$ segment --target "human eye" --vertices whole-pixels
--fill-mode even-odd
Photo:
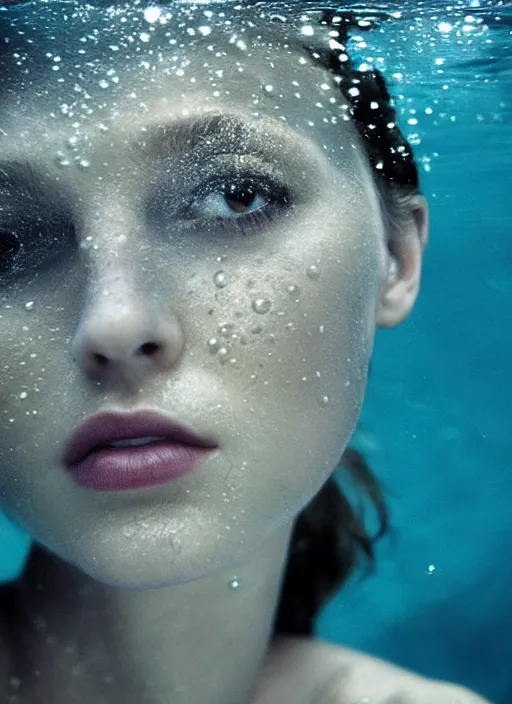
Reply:
[[[182,214],[183,219],[197,227],[230,229],[247,233],[258,230],[291,208],[292,199],[288,188],[277,179],[268,175],[249,173],[232,173],[214,177],[195,189],[192,197]]]
[[[18,280],[33,276],[57,263],[74,245],[74,229],[58,217],[45,216],[32,219],[25,217],[10,217],[0,224],[0,285],[6,285],[14,280]]]
[[[0,227],[0,276],[4,273],[8,272],[12,267],[22,245],[21,244],[20,239],[15,233],[4,228]]]

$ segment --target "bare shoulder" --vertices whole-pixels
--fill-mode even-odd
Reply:
[[[491,704],[477,695],[460,686],[426,679],[392,664],[357,651],[321,640],[291,637],[283,637],[276,640],[270,650],[256,697],[251,704],[341,704],[360,704],[367,702],[373,704]]]
[[[318,704],[350,704],[355,701],[360,702],[367,700],[373,704],[490,704],[480,696],[461,686],[422,677],[412,672],[398,667],[390,663],[354,650],[337,646],[323,641],[318,641],[319,645],[325,652],[329,652],[336,662],[334,669],[326,683],[324,696],[318,700]]]

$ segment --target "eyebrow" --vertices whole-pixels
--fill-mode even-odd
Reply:
[[[278,142],[288,144],[293,137],[289,137],[272,125],[272,118],[267,118],[263,124],[249,121],[233,113],[216,113],[189,118],[184,118],[174,122],[146,126],[143,138],[135,139],[131,148],[139,157],[153,159],[162,159],[174,157],[203,148],[210,150],[214,147],[217,152],[225,151],[272,153]],[[264,137],[273,144],[265,144]]]
[[[128,147],[134,157],[149,161],[155,161],[175,158],[194,151],[214,151],[218,154],[232,152],[264,155],[276,158],[276,147],[286,148],[293,154],[298,148],[296,141],[298,135],[287,135],[281,123],[273,124],[274,120],[268,117],[258,122],[248,120],[235,113],[215,113],[211,114],[182,118],[172,122],[162,122],[144,126],[143,137],[134,135]],[[47,173],[36,164],[25,158],[15,158],[0,161],[0,198],[6,191],[9,196],[22,197],[37,201],[48,196],[50,190],[55,190],[55,184],[49,184]]]

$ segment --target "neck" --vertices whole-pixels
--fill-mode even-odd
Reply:
[[[42,549],[35,549],[23,578],[19,582],[20,607],[25,621],[22,627],[25,662],[19,676],[24,691],[31,692],[26,701],[57,701],[75,704],[137,702],[148,704],[244,704],[251,701],[268,649],[292,527],[288,525],[261,545],[249,560],[235,569],[220,570],[200,580],[166,588],[141,590],[120,589],[101,584]]]

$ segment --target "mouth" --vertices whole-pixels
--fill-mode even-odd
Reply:
[[[152,412],[123,413],[103,412],[92,416],[79,425],[71,435],[66,445],[63,457],[63,463],[66,468],[71,469],[94,452],[106,449],[117,450],[128,450],[132,447],[149,446],[173,442],[188,446],[199,448],[214,449],[218,447],[217,443],[200,435],[193,430],[158,413]]]

